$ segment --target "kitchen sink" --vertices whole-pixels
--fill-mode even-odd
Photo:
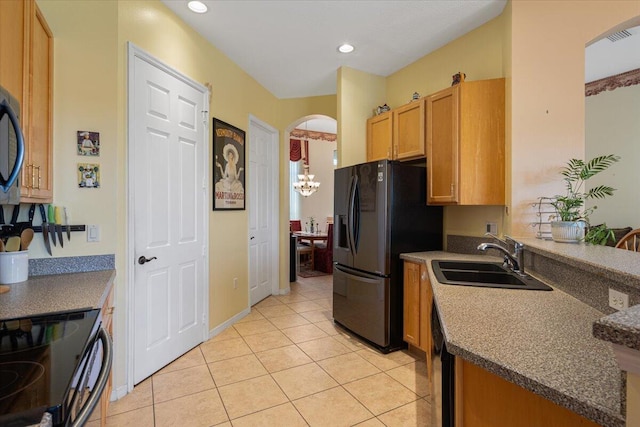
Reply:
[[[466,271],[489,272],[506,272],[507,270],[499,263],[482,262],[464,261],[433,261],[438,263],[440,269],[445,270],[461,270]]]
[[[500,288],[528,290],[543,290],[550,291],[552,288],[538,280],[528,275],[522,276],[507,269],[501,263],[491,262],[458,261],[438,260],[432,260],[432,268],[437,279],[441,284],[468,286]]]

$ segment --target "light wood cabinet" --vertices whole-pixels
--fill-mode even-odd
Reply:
[[[399,160],[409,160],[424,157],[426,152],[425,129],[425,112],[426,98],[423,98],[393,110],[393,158]]]
[[[455,425],[461,427],[495,427],[508,426],[531,427],[541,426],[550,427],[597,427],[597,424],[541,396],[523,388],[458,357],[455,361]]]
[[[393,117],[393,113],[390,111],[375,116],[367,120],[367,161],[374,161],[392,158],[392,148],[393,126],[392,121]]]
[[[433,299],[431,286],[427,272],[427,266],[422,263],[416,263],[405,260],[404,265],[403,326],[403,337],[404,341],[426,352],[427,354],[427,362],[430,368],[430,351],[432,338],[431,335],[431,314]]]
[[[102,320],[102,327],[108,332],[109,336],[113,337],[113,328],[112,324],[114,308],[113,292],[113,288],[112,288],[103,305],[101,310]],[[111,373],[108,380],[100,400],[100,423],[101,427],[106,426],[106,418],[112,390],[112,373]]]
[[[27,106],[29,113],[25,133],[26,149],[22,177],[21,202],[52,202],[53,196],[52,161],[53,157],[52,136],[53,121],[52,116],[53,60],[53,41],[52,34],[39,8],[34,4],[35,9],[31,15],[30,49],[28,65],[29,73],[28,85],[29,89],[29,101]]]
[[[28,20],[29,9],[30,3],[19,0],[2,0],[0,4],[0,85],[10,92],[21,104],[21,119],[23,123],[25,119],[24,102],[28,91],[24,82],[28,80],[28,70],[25,66],[25,59],[28,54],[27,50]]]
[[[427,203],[433,205],[503,205],[505,201],[505,84],[503,78],[497,79],[467,82],[461,83],[438,92],[427,97],[426,109]]]
[[[367,161],[375,161],[384,159],[395,160],[411,160],[424,157],[426,152],[425,131],[425,113],[426,99],[423,98],[400,107],[373,117],[367,120]]]
[[[20,120],[25,140],[25,155],[21,175],[21,202],[51,202],[53,194],[52,171],[52,131],[53,43],[52,34],[41,12],[33,0],[1,0],[0,5],[0,84],[12,94],[20,102],[21,114]]]

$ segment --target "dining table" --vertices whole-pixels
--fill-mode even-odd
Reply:
[[[314,233],[303,231],[294,232],[294,237],[295,235],[299,242],[303,241],[308,241],[311,249],[311,269],[314,270],[314,253],[316,242],[327,242],[328,234],[325,232],[314,232]]]

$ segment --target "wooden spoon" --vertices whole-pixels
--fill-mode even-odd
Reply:
[[[33,229],[29,228],[25,228],[22,232],[20,237],[21,241],[21,250],[27,250],[34,236],[34,232]]]
[[[13,236],[9,237],[5,245],[6,252],[10,252],[19,251],[20,249],[21,240],[19,236]]]
[[[1,238],[0,241],[0,252],[4,252],[5,251],[5,247],[4,242]]]

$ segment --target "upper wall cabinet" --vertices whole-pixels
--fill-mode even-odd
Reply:
[[[35,9],[31,15],[31,37],[29,61],[29,84],[30,96],[28,125],[26,139],[27,143],[21,193],[23,202],[51,202],[53,198],[53,178],[52,163],[53,155],[52,132],[53,125],[52,114],[53,62],[53,39],[52,34],[40,10],[34,5]]]
[[[375,116],[367,120],[367,161],[374,161],[392,158],[393,113],[389,111]]]
[[[383,159],[398,160],[411,160],[425,156],[425,136],[424,132],[426,99],[423,98],[387,112],[368,119],[367,124],[367,161],[375,161]]]
[[[415,101],[393,110],[393,137],[394,159],[401,160],[409,160],[419,158],[425,156],[425,112],[426,98]]]
[[[427,153],[427,203],[433,205],[504,205],[505,201],[505,83],[503,78],[489,80],[466,82],[445,89],[427,97],[426,113],[427,119],[426,133]]]
[[[53,194],[52,169],[52,99],[53,43],[52,34],[42,14],[33,0],[1,0],[0,5],[0,84],[8,90],[20,101],[21,111],[21,124],[25,139],[25,157],[21,177],[21,202],[51,202]]]

